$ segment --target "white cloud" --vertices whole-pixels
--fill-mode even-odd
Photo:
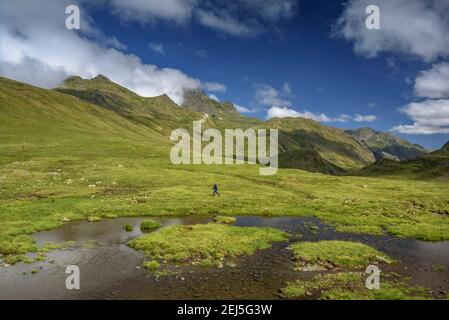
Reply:
[[[374,115],[364,116],[358,114],[354,116],[343,114],[336,117],[330,117],[323,113],[313,113],[306,110],[302,112],[290,108],[274,106],[268,109],[266,119],[277,118],[294,117],[300,117],[313,120],[319,122],[327,123],[338,122],[346,122],[350,121],[361,122],[370,122],[374,121],[378,118]]]
[[[431,62],[439,57],[449,57],[449,2],[440,0],[375,0],[349,0],[345,6],[344,11],[338,20],[334,30],[336,34],[354,43],[355,52],[368,57],[374,57],[383,52],[395,52],[413,55]],[[365,26],[366,15],[365,10],[367,6],[375,3],[380,9],[381,30],[368,30]]]
[[[254,113],[258,111],[257,109],[253,108],[249,108],[239,105],[235,103],[233,103],[234,106],[237,111],[241,113]]]
[[[376,120],[377,120],[377,116],[373,115],[364,115],[356,114],[353,118],[354,121],[357,122],[372,122]]]
[[[286,106],[288,107],[292,105],[292,103],[282,97],[280,92],[276,89],[271,86],[264,84],[262,84],[257,87],[255,95],[256,102],[261,105],[270,106]]]
[[[204,84],[204,88],[209,91],[218,92],[226,92],[226,86],[220,83],[212,82],[207,82],[205,83]]]
[[[210,98],[218,102],[220,102],[220,100],[216,95],[208,93],[210,94],[208,94],[209,98]]]
[[[17,0],[1,6],[0,15],[0,74],[6,77],[36,85],[49,88],[56,86],[67,77],[73,75],[78,75],[84,78],[90,78],[99,74],[103,74],[115,82],[143,96],[154,96],[166,93],[178,104],[182,103],[184,90],[200,89],[204,85],[197,79],[191,78],[180,70],[169,68],[160,68],[154,65],[143,63],[137,55],[123,53],[115,48],[105,44],[105,37],[92,39],[95,35],[102,33],[91,26],[89,14],[81,8],[81,23],[82,33],[68,30],[65,27],[65,8],[68,4],[77,4],[75,0],[61,0],[57,1],[43,0],[38,2]]]
[[[449,63],[440,63],[432,66],[431,70],[422,71],[415,81],[415,94],[420,97],[431,98],[449,98]]]
[[[280,107],[272,106],[267,112],[267,119],[275,118],[296,117],[300,117],[304,118],[311,119],[318,122],[331,122],[330,118],[324,114],[315,114],[308,111],[301,112],[285,107]]]
[[[438,100],[427,100],[420,102],[411,103],[399,110],[403,113],[410,117],[415,122],[411,125],[399,125],[392,128],[391,130],[400,132],[406,134],[426,134],[449,133],[449,100],[442,99]]]
[[[157,53],[164,54],[165,54],[165,51],[163,45],[159,43],[155,43],[151,42],[149,44],[149,49]]]

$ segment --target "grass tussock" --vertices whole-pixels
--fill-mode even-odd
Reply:
[[[159,222],[152,220],[146,220],[141,223],[140,228],[142,230],[148,230],[157,228],[161,227],[161,224]]]
[[[316,269],[329,270],[337,268],[355,268],[366,267],[371,264],[390,263],[394,261],[386,255],[375,249],[367,245],[358,242],[340,241],[320,241],[318,242],[299,242],[291,245],[294,256],[298,263],[298,269],[307,270],[312,268]]]
[[[429,298],[425,288],[411,286],[405,281],[401,279],[395,274],[382,274],[379,289],[368,289],[365,284],[366,278],[366,274],[358,272],[343,272],[341,273],[319,274],[308,280],[298,280],[294,282],[290,282],[285,288],[281,289],[282,295],[287,298],[302,299],[344,300],[408,300],[415,299],[419,300]]]
[[[279,230],[268,228],[246,227],[236,227],[212,223],[214,224],[183,226],[172,226],[163,228],[156,232],[142,236],[130,242],[129,246],[135,249],[144,251],[147,257],[153,260],[164,261],[176,263],[192,263],[213,264],[225,258],[228,258],[252,254],[257,250],[270,247],[272,242],[279,242],[287,239],[287,234]]]
[[[217,216],[214,218],[214,222],[218,223],[227,224],[234,224],[236,222],[236,218],[231,216]]]

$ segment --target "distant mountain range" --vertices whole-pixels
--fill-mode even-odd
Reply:
[[[424,179],[431,178],[438,178],[444,180],[449,180],[449,142],[444,147],[439,150],[432,152],[411,160],[407,160],[399,162],[386,159],[381,159],[359,171],[357,174],[361,175],[380,176],[406,176],[410,178],[420,178]]]
[[[358,171],[363,168],[361,174],[390,174],[398,168],[402,168],[403,162],[393,161],[399,160],[416,161],[424,171],[430,166],[423,163],[438,163],[438,168],[446,169],[444,160],[438,162],[437,158],[447,156],[448,144],[443,151],[428,154],[426,149],[418,145],[414,145],[389,133],[378,132],[368,128],[346,131],[323,125],[312,120],[301,118],[275,118],[265,121],[244,116],[237,112],[232,103],[215,101],[200,91],[186,91],[182,108],[165,95],[148,98],[142,97],[127,89],[111,81],[105,76],[100,75],[92,79],[83,79],[79,77],[70,77],[54,90],[42,89],[0,77],[0,97],[2,101],[0,108],[0,115],[6,128],[20,128],[21,140],[34,139],[38,133],[43,143],[53,144],[52,137],[67,136],[62,130],[73,130],[72,139],[85,139],[91,143],[95,143],[96,136],[88,132],[97,132],[128,136],[149,141],[157,148],[169,148],[168,134],[175,128],[191,129],[193,120],[202,120],[204,126],[221,130],[228,128],[267,128],[275,128],[279,130],[279,161],[281,167],[298,169],[329,174],[339,174]]]
[[[390,133],[376,131],[370,128],[361,128],[356,130],[345,130],[346,133],[361,143],[365,145],[368,149],[372,151],[377,160],[383,159],[396,160],[396,161],[409,160],[427,154],[429,151],[417,144],[413,144]]]

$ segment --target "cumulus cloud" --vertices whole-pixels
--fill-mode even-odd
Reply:
[[[234,106],[237,111],[241,113],[254,113],[258,111],[258,110],[254,108],[250,108],[239,105],[240,104],[233,103]]]
[[[415,94],[420,97],[430,98],[434,99],[443,98],[449,98],[449,63],[440,63],[432,66],[431,70],[422,71],[415,81]]]
[[[373,115],[364,115],[356,114],[353,118],[354,121],[357,122],[372,122],[376,120],[377,120],[377,116]]]
[[[178,104],[182,103],[184,91],[202,88],[203,84],[197,79],[188,76],[180,70],[169,68],[160,68],[154,65],[143,63],[137,55],[123,53],[114,46],[109,46],[105,43],[108,38],[92,26],[90,17],[81,6],[81,32],[65,29],[65,9],[67,5],[77,3],[73,0],[60,0],[56,1],[44,0],[38,2],[18,0],[1,6],[0,15],[0,75],[42,87],[50,88],[56,86],[67,77],[73,75],[78,75],[84,78],[90,78],[100,74],[104,74],[113,81],[143,96],[156,96],[166,93]]]
[[[151,42],[149,44],[149,49],[157,53],[164,54],[165,54],[165,51],[163,45],[159,43],[155,43]]]
[[[340,36],[354,43],[354,48],[357,53],[369,57],[374,57],[383,52],[395,52],[414,55],[430,62],[440,57],[449,57],[449,6],[449,2],[438,0],[375,0],[349,0],[335,26],[335,35]],[[367,5],[377,4],[380,9],[381,30],[368,30],[365,26],[366,15],[365,10]]]
[[[427,100],[420,102],[411,103],[400,109],[400,110],[414,121],[414,123],[410,125],[398,125],[390,130],[406,134],[426,134],[449,133],[449,99],[440,99],[438,100]]]
[[[300,117],[313,120],[319,122],[327,123],[336,122],[346,122],[350,121],[363,122],[370,122],[374,121],[378,118],[372,115],[366,116],[358,115],[352,116],[343,114],[336,117],[330,117],[323,113],[314,113],[306,110],[302,112],[290,108],[284,107],[278,107],[274,106],[268,109],[266,119],[276,118],[295,117]]]
[[[209,98],[210,98],[218,102],[220,102],[220,99],[215,95],[210,93],[208,94],[207,94]]]
[[[282,93],[280,92],[276,89],[271,86],[264,84],[262,84],[257,86],[255,96],[256,102],[261,105],[270,106],[291,106],[292,104],[291,102],[283,98]]]

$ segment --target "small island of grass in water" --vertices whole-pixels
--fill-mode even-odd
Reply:
[[[236,227],[222,224],[210,223],[212,224],[183,226],[179,225],[166,227],[161,229],[157,233],[153,233],[142,236],[130,242],[129,246],[134,249],[144,251],[147,258],[152,261],[165,261],[175,263],[187,263],[205,265],[215,265],[225,258],[230,258],[245,255],[249,255],[260,249],[270,248],[272,242],[281,242],[287,240],[288,234],[282,231],[271,228],[247,227]]]
[[[367,245],[358,242],[342,241],[320,241],[318,242],[299,242],[291,245],[297,265],[297,269],[303,271],[319,271],[332,270],[338,268],[348,268],[350,269],[366,267],[371,264],[378,264],[383,263],[390,264],[394,261],[386,255],[375,249]]]
[[[148,230],[157,228],[161,227],[161,224],[159,222],[152,220],[146,220],[141,223],[140,228],[142,230]]]

